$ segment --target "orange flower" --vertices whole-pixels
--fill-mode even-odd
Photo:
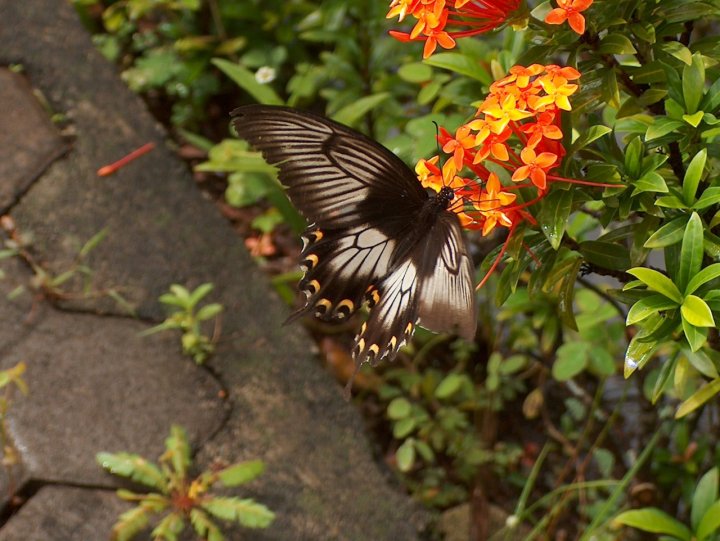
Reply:
[[[528,99],[528,103],[531,108],[536,111],[542,111],[550,105],[554,105],[561,109],[568,111],[572,110],[568,97],[578,90],[578,84],[569,84],[566,78],[559,76],[545,76],[538,79],[539,83],[542,87],[546,94],[545,96],[532,96]]]
[[[486,191],[480,195],[480,201],[475,205],[478,209],[483,218],[482,236],[486,236],[495,228],[498,223],[505,227],[511,227],[513,223],[509,215],[501,209],[514,202],[517,196],[513,193],[503,192],[498,176],[494,173],[490,173],[486,186]]]
[[[549,152],[543,152],[537,156],[533,149],[527,147],[521,151],[521,159],[525,165],[520,167],[513,173],[512,178],[513,182],[520,182],[530,177],[531,182],[540,190],[546,190],[546,171],[557,162],[557,155]]]
[[[496,159],[502,161],[508,161],[509,157],[509,153],[505,142],[509,139],[513,132],[510,128],[506,128],[501,134],[490,134],[490,136],[486,138],[476,153],[472,164],[476,164],[486,159],[491,155]]]
[[[549,24],[561,24],[567,20],[570,26],[576,33],[581,34],[585,32],[585,17],[580,13],[590,7],[594,0],[557,0],[558,7],[552,10],[546,17],[545,22]]]
[[[508,125],[511,121],[515,121],[530,117],[532,113],[517,108],[517,99],[512,95],[507,95],[499,105],[481,106],[480,111],[494,118],[490,123],[491,131],[497,134],[501,133]]]
[[[563,135],[559,127],[554,124],[555,115],[549,112],[543,112],[538,115],[538,119],[536,123],[527,123],[522,125],[520,129],[524,133],[530,136],[527,142],[527,146],[534,149],[542,139],[544,137],[549,139],[558,140],[562,139]]]
[[[442,146],[442,151],[448,153],[453,153],[454,164],[457,170],[462,169],[466,149],[471,149],[475,144],[476,136],[470,132],[470,128],[465,125],[458,127],[455,138],[452,138]]]
[[[511,14],[518,10],[521,4],[520,0],[392,0],[387,18],[397,16],[401,22],[408,13],[418,20],[410,33],[391,30],[389,34],[401,41],[421,40],[425,42],[423,57],[427,58],[433,53],[438,45],[448,49],[455,47],[455,38],[475,35],[493,30],[508,22]],[[450,30],[445,29],[448,25]]]

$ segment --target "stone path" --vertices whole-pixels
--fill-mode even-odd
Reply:
[[[426,515],[409,501],[373,459],[359,417],[311,354],[311,344],[300,327],[280,327],[287,313],[229,226],[195,187],[189,172],[167,145],[167,136],[92,45],[67,0],[0,0],[0,211],[13,217],[21,234],[32,235],[32,253],[54,274],[72,266],[79,246],[104,228],[108,236],[89,254],[93,290],[117,288],[136,310],[133,318],[109,296],[83,295],[78,282],[72,298],[51,302],[24,294],[8,300],[5,294],[32,281],[33,272],[17,258],[3,260],[0,289],[0,369],[25,361],[30,394],[13,401],[8,429],[21,457],[20,464],[0,472],[0,507],[25,499],[19,511],[0,523],[0,540],[51,541],[108,539],[113,520],[128,506],[113,495],[117,480],[94,464],[97,451],[130,451],[156,460],[172,423],[187,427],[199,465],[259,458],[267,462],[267,473],[238,493],[256,498],[276,512],[278,518],[269,529],[253,532],[228,529],[228,539],[279,540],[413,540],[426,523]],[[180,355],[178,336],[165,333],[141,338],[138,333],[163,319],[164,311],[156,299],[174,282],[193,288],[206,281],[217,285],[209,300],[224,304],[221,340],[208,370]],[[149,141],[156,142],[157,148],[111,177],[98,178],[95,170]],[[66,116],[69,128],[61,135],[32,90],[41,92],[51,111]],[[2,67],[21,64],[22,77]]]

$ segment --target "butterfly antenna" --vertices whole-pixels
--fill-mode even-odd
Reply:
[[[436,132],[436,137],[437,153],[440,154],[441,149],[439,145],[439,126],[437,122],[436,121],[432,121],[433,125],[435,126]]]

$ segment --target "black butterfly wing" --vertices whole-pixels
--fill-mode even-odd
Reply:
[[[438,332],[454,332],[467,339],[474,339],[477,321],[473,280],[473,265],[465,247],[459,222],[455,214],[442,210],[431,229],[410,255],[389,274],[379,285],[379,303],[373,308],[367,321],[356,340],[354,354],[358,363],[369,361],[374,363],[386,357],[392,359],[400,347],[409,340],[418,324],[425,328]]]
[[[289,108],[252,105],[236,109],[232,114],[237,134],[263,153],[265,160],[279,168],[279,177],[293,203],[312,224],[304,234],[305,246],[301,255],[301,262],[305,275],[299,285],[307,298],[306,305],[291,318],[310,312],[323,320],[335,321],[347,318],[367,299],[372,304],[377,298],[376,284],[385,276],[397,258],[399,245],[408,235],[414,224],[413,219],[428,198],[410,169],[390,151],[359,133],[327,119]]]
[[[398,235],[397,229],[422,206],[427,197],[412,171],[394,154],[376,142],[353,130],[322,117],[288,108],[257,105],[239,107],[231,113],[237,134],[262,152],[266,160],[279,168],[279,177],[293,203],[308,220],[323,229],[383,224],[383,230],[389,235]]]
[[[266,161],[279,167],[279,177],[293,203],[311,223],[303,237],[305,245],[301,254],[301,265],[306,272],[299,285],[307,297],[306,305],[291,318],[313,311],[322,320],[337,321],[348,317],[366,300],[373,309],[356,340],[355,355],[357,363],[394,357],[401,345],[409,339],[419,318],[425,327],[438,331],[458,331],[471,338],[475,329],[474,292],[472,286],[472,266],[464,248],[458,220],[451,212],[442,211],[427,232],[418,216],[428,216],[428,197],[411,170],[391,152],[372,140],[346,127],[321,117],[287,108],[253,105],[236,109],[232,114],[237,134],[263,153]]]

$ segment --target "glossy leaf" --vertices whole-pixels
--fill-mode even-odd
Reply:
[[[583,241],[579,246],[580,252],[587,261],[603,268],[623,271],[630,266],[630,256],[627,250],[624,246],[614,243],[599,241]]]
[[[631,41],[624,34],[618,33],[612,33],[614,34],[609,34],[602,39],[599,45],[599,52],[602,54],[634,54],[637,52]]]
[[[717,378],[702,387],[681,404],[676,412],[675,417],[677,419],[681,418],[690,413],[718,394],[720,391],[720,378]]]
[[[461,53],[453,52],[445,52],[441,53],[437,53],[423,61],[431,66],[451,71],[479,81],[485,84],[490,84],[492,81],[488,73],[483,70],[479,65],[476,59]]]
[[[708,355],[701,349],[695,352],[690,351],[686,349],[682,349],[683,353],[691,365],[702,374],[711,379],[720,377],[720,375],[715,365]]]
[[[707,188],[697,200],[693,206],[694,209],[701,210],[716,204],[720,203],[720,187],[711,187]]]
[[[634,189],[632,194],[635,195],[646,192],[667,193],[669,190],[663,177],[658,173],[654,171],[651,171],[646,173],[640,178],[633,182]]]
[[[543,232],[555,251],[559,248],[565,230],[572,205],[573,192],[570,190],[555,190],[548,195],[544,200],[538,218],[542,232]]]
[[[415,461],[415,448],[413,439],[409,438],[403,442],[403,444],[396,450],[396,458],[398,469],[403,472],[407,472],[411,470]]]
[[[654,533],[671,535],[683,541],[690,541],[692,537],[692,532],[683,524],[660,509],[650,507],[648,508],[626,511],[617,516],[613,519],[613,523],[620,524],[633,527],[647,532]]]
[[[639,300],[632,306],[628,312],[626,320],[626,325],[633,325],[645,319],[655,313],[675,308],[679,305],[677,302],[662,295],[652,295]]]
[[[702,262],[703,252],[703,228],[701,219],[697,213],[693,213],[686,227],[681,245],[679,266],[676,278],[677,285],[680,290],[685,290],[691,278],[695,276],[700,270]]]
[[[707,339],[707,328],[703,327],[697,327],[691,324],[684,318],[682,318],[682,326],[684,334],[690,347],[691,351],[695,352],[701,348]]]
[[[656,270],[643,267],[635,267],[627,271],[628,273],[642,281],[648,288],[661,294],[679,304],[682,302],[683,298],[677,286],[666,276]]]
[[[698,527],[701,521],[711,507],[718,499],[719,479],[718,468],[714,467],[702,476],[695,489],[692,500],[691,515],[691,526],[699,535]],[[720,519],[720,511],[715,513]]]
[[[696,192],[703,173],[707,157],[707,149],[703,148],[693,158],[687,168],[683,181],[682,189],[683,193],[683,198],[686,204],[690,206],[695,202]]]
[[[715,501],[712,505],[708,507],[697,528],[697,541],[707,541],[713,537],[711,537],[720,527],[720,501]]]
[[[713,327],[715,324],[711,311],[709,307],[704,300],[694,295],[688,295],[685,298],[681,307],[681,311],[683,318],[691,324],[697,327]]]
[[[692,63],[683,67],[682,84],[683,94],[686,112],[690,114],[695,113],[702,99],[705,85],[705,68],[701,53],[694,53],[692,59]]]
[[[646,248],[660,248],[674,244],[682,240],[688,219],[687,217],[682,216],[672,220],[661,227],[646,240],[643,246]]]
[[[677,356],[673,356],[672,359],[667,360],[662,365],[654,386],[651,400],[654,405],[660,397],[668,382],[673,376],[677,361]]]
[[[657,117],[653,124],[648,127],[645,136],[646,141],[651,141],[664,136],[682,127],[685,124],[681,121],[664,117]]]
[[[689,295],[695,292],[699,288],[705,284],[720,277],[720,263],[716,263],[704,268],[694,275],[689,282],[685,290],[685,295]]]

